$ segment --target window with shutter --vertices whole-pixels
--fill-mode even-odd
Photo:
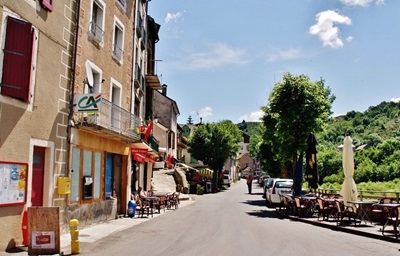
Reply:
[[[49,11],[52,12],[53,10],[53,1],[55,0],[41,0],[41,3],[43,7],[44,8]]]
[[[1,94],[5,96],[9,96],[23,101],[29,103],[31,95],[30,90],[32,71],[32,55],[33,49],[34,31],[31,24],[8,16],[5,41],[3,65],[3,72],[1,84]]]

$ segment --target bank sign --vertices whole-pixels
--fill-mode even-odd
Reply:
[[[100,93],[95,93],[93,94],[82,94],[76,95],[74,96],[73,111],[76,112],[98,112],[102,98]]]

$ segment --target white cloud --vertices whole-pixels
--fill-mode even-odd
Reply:
[[[169,23],[173,21],[175,21],[182,16],[182,12],[179,12],[175,13],[167,13],[167,15],[165,19],[165,23]]]
[[[301,57],[301,53],[300,50],[292,48],[290,48],[286,50],[281,50],[268,55],[268,61],[270,62],[282,60],[287,60],[296,59]]]
[[[238,49],[234,49],[225,44],[221,43],[219,44],[213,45],[207,50],[201,52],[197,52],[182,54],[183,58],[178,61],[180,63],[176,63],[178,67],[186,69],[210,69],[228,65],[240,65],[244,64],[248,62],[246,58],[247,54],[242,50]]]
[[[261,122],[261,118],[263,117],[264,113],[262,110],[258,110],[260,111],[253,112],[248,115],[244,115],[239,118],[239,121],[243,121],[244,120],[248,122]]]
[[[313,35],[317,35],[322,42],[324,46],[328,46],[334,48],[343,47],[343,42],[340,37],[340,30],[336,24],[340,24],[351,25],[352,22],[351,19],[336,12],[332,10],[328,10],[319,13],[316,15],[316,19],[317,23],[309,28],[309,33]]]
[[[203,108],[198,111],[199,117],[204,118],[205,118],[209,117],[213,115],[213,109],[210,107],[205,107]]]
[[[392,98],[391,101],[397,103],[399,103],[400,102],[400,98]]]
[[[375,5],[380,5],[384,4],[384,0],[339,0],[344,4],[350,6],[360,6],[365,7],[369,6],[370,3],[374,2],[377,4]]]
[[[354,38],[351,36],[350,36],[346,38],[347,43],[348,42],[352,42]]]

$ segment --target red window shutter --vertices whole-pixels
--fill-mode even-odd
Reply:
[[[3,67],[3,73],[1,85],[1,94],[19,99],[25,102],[30,102],[30,88],[32,69],[32,57],[34,34],[31,24],[8,16],[7,20],[6,37],[5,41]]]
[[[53,1],[55,0],[41,0],[41,3],[44,8],[51,12],[53,11]]]

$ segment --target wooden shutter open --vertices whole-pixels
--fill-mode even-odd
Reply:
[[[32,54],[33,48],[34,32],[31,24],[8,16],[7,20],[6,37],[5,41],[3,67],[3,73],[1,85],[1,94],[4,95],[16,98],[29,103],[31,95],[30,88],[32,69]]]
[[[41,3],[43,7],[47,10],[51,12],[53,11],[53,0],[41,0]]]

